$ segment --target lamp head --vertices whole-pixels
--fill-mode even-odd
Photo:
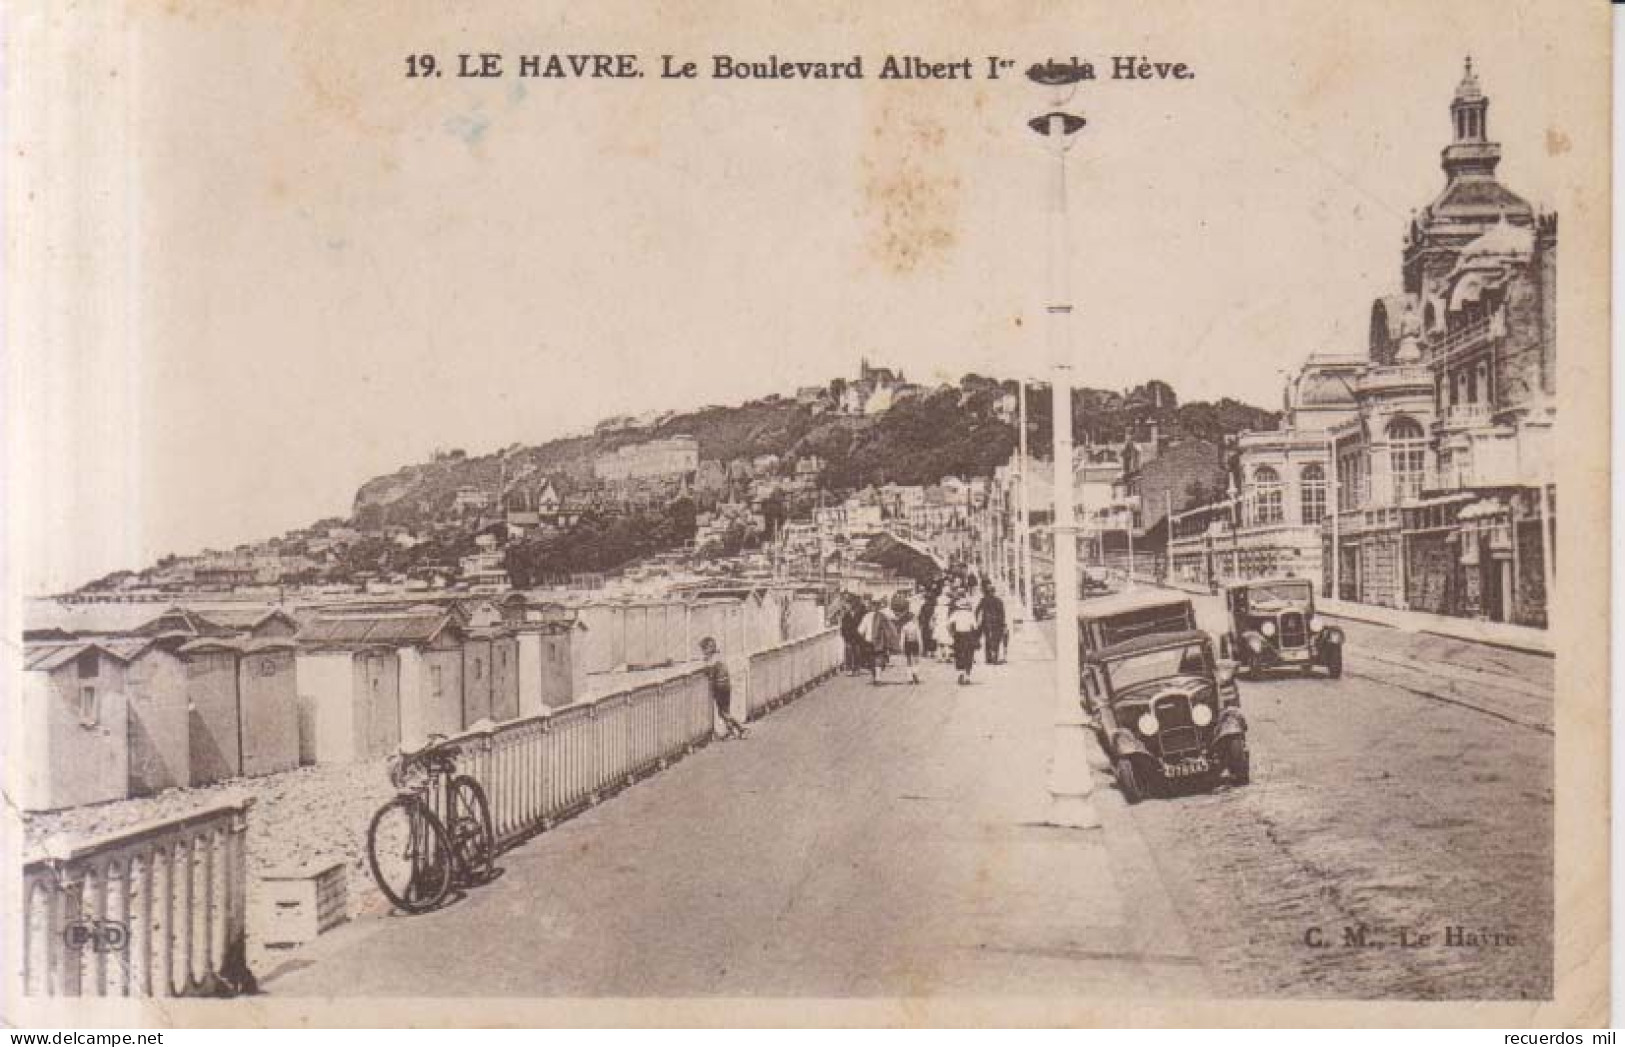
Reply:
[[[1056,117],[1060,122],[1060,134],[1067,136],[1074,134],[1086,125],[1086,121],[1083,117],[1063,112],[1052,112],[1032,118],[1027,125],[1038,134],[1049,136],[1056,132],[1052,129]]]

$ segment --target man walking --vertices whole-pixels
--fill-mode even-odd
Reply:
[[[843,594],[843,603],[839,623],[844,645],[845,663],[844,667],[847,675],[857,675],[862,669],[861,648],[862,644],[860,626],[863,615],[857,598],[849,594]]]
[[[1008,626],[1005,606],[991,583],[984,583],[983,597],[977,611],[978,626],[983,637],[985,662],[990,665],[1003,663],[1008,637]]]

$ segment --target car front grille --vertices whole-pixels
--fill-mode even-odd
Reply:
[[[1198,751],[1201,749],[1197,728],[1193,726],[1168,730],[1160,732],[1163,758],[1171,758]]]
[[[1192,726],[1193,723],[1189,698],[1177,694],[1159,698],[1155,703],[1155,714],[1161,731]]]
[[[1160,756],[1165,759],[1175,758],[1201,751],[1204,747],[1204,736],[1212,729],[1196,727],[1192,718],[1192,696],[1176,692],[1161,695],[1153,702],[1153,710],[1158,722],[1159,728],[1156,738]]]
[[[1307,641],[1307,629],[1304,615],[1299,612],[1285,612],[1279,618],[1279,632],[1280,642],[1283,647],[1295,648],[1304,646]]]

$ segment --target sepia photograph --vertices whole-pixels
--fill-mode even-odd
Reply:
[[[1595,1026],[1608,1024],[1610,20],[1605,4],[1524,2],[833,4],[129,2],[70,7],[22,2],[6,14],[5,931],[0,1007],[9,1026]]]

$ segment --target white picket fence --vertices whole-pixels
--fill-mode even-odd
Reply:
[[[661,681],[620,691],[533,716],[455,735],[445,743],[458,748],[458,772],[474,775],[486,791],[499,844],[509,843],[542,830],[711,740],[715,713],[707,669],[697,668]],[[742,693],[751,719],[799,696],[833,673],[841,661],[842,647],[838,630],[830,629],[750,655],[743,681],[734,673],[735,711]]]

